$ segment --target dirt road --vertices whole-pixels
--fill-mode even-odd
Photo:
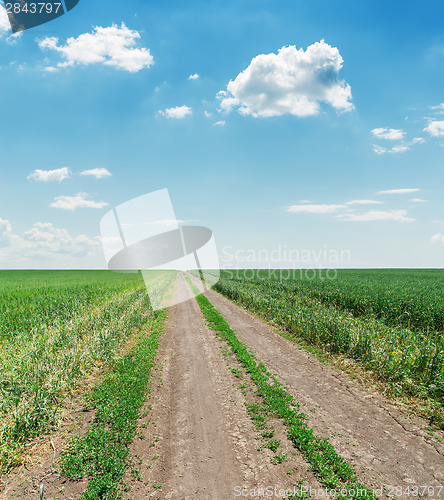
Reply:
[[[253,348],[257,355],[287,388],[301,405],[301,409],[309,416],[309,424],[318,434],[329,438],[339,453],[355,467],[359,476],[374,485],[408,486],[417,485],[437,486],[444,484],[444,445],[433,439],[415,423],[408,421],[397,413],[395,408],[385,402],[380,395],[370,394],[354,385],[345,374],[321,363],[316,358],[270,329],[266,324],[246,312],[213,290],[207,293],[208,298],[221,313],[240,339]],[[438,498],[436,489],[432,497]],[[443,490],[440,498],[444,498]]]
[[[131,484],[131,488],[124,497],[130,499],[154,498],[177,499],[224,499],[235,498],[235,486],[251,489],[273,485],[283,488],[291,488],[297,479],[288,473],[290,469],[306,479],[306,484],[319,488],[319,484],[308,470],[309,466],[301,457],[290,454],[291,459],[285,464],[275,465],[271,463],[272,452],[268,450],[259,451],[258,433],[254,428],[245,406],[245,397],[235,385],[239,383],[228,368],[226,359],[223,354],[224,345],[205,324],[195,299],[170,308],[168,324],[160,348],[158,373],[160,378],[146,406],[152,408],[150,414],[141,421],[140,431],[147,437],[132,444],[131,452],[142,460],[140,471],[143,480],[131,481],[130,473],[127,478]],[[176,293],[185,294],[188,286],[181,276]],[[156,444],[147,442],[154,435]]]

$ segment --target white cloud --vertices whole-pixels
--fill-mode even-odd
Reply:
[[[227,112],[237,108],[240,114],[257,117],[268,117],[289,114],[300,116],[309,116],[319,114],[320,102],[326,102],[339,111],[349,111],[355,108],[352,103],[351,87],[339,78],[339,72],[343,64],[343,60],[337,48],[329,45],[322,40],[311,45],[305,51],[294,46],[282,47],[277,53],[261,54],[252,59],[250,65],[228,84],[226,91],[219,92],[218,96],[221,101],[221,109]]]
[[[435,233],[437,234],[433,235],[430,241],[434,244],[439,243],[443,243],[444,245],[444,235],[440,233]]]
[[[88,199],[88,193],[78,193],[77,195],[71,196],[57,196],[54,200],[50,205],[51,208],[55,208],[74,211],[78,208],[86,208],[101,209],[107,206],[109,204],[102,201],[98,202]]]
[[[402,189],[398,189],[386,190],[379,191],[375,194],[382,195],[403,194],[409,194],[420,191],[420,189],[418,188],[400,188]]]
[[[407,210],[391,210],[389,211],[370,211],[363,213],[358,214],[356,213],[349,213],[337,215],[335,217],[340,220],[347,221],[384,221],[407,222],[413,222],[415,219],[407,217]]]
[[[31,253],[35,255],[44,256],[50,254],[69,254],[75,256],[84,256],[93,247],[99,245],[98,239],[91,239],[85,235],[81,235],[74,238],[70,236],[66,229],[57,228],[51,223],[46,223],[38,222],[28,231],[24,232],[21,238],[21,246],[25,249],[28,254]]]
[[[6,10],[4,6],[0,4],[0,39],[7,34],[11,33],[11,28]]]
[[[159,114],[168,118],[178,119],[182,119],[186,117],[187,116],[192,114],[192,108],[189,107],[185,105],[181,106],[179,106],[171,108],[168,108],[163,111],[159,109]]]
[[[420,198],[413,198],[408,201],[410,201],[416,203],[427,203],[428,201],[429,200],[425,200]]]
[[[194,74],[189,75],[188,80],[196,80],[200,78],[199,74],[196,73]]]
[[[401,144],[396,146],[395,146],[390,150],[387,152],[392,153],[401,153],[409,150],[410,148],[411,147],[405,144]]]
[[[378,128],[371,131],[374,136],[379,139],[383,139],[391,141],[400,141],[399,143],[390,148],[387,148],[379,145],[373,144],[373,150],[376,154],[380,155],[388,153],[390,154],[401,153],[410,150],[411,147],[416,144],[426,142],[422,137],[416,137],[409,141],[404,141],[403,138],[405,132],[401,130],[397,129],[382,128]]]
[[[209,112],[205,110],[204,113],[205,117],[206,117],[208,118],[213,116],[213,113]]]
[[[373,145],[373,150],[376,154],[380,155],[384,154],[388,152],[387,148],[385,148],[381,146],[377,145]]]
[[[374,136],[381,139],[392,140],[402,140],[405,133],[404,131],[398,129],[384,128],[376,128],[371,131]]]
[[[128,29],[123,22],[120,27],[114,23],[111,27],[102,27],[96,26],[91,33],[83,33],[76,38],[72,37],[68,39],[65,45],[59,43],[58,37],[46,37],[37,43],[42,50],[52,50],[58,52],[65,61],[57,64],[58,68],[81,65],[101,64],[130,72],[137,72],[152,65],[154,61],[149,49],[136,47],[141,36],[136,30]]]
[[[48,171],[38,169],[33,172],[27,176],[28,179],[33,180],[40,182],[55,182],[53,181],[61,182],[69,177],[70,172],[67,167],[61,167],[63,168],[52,170],[46,170]]]
[[[0,248],[3,247],[8,246],[11,244],[12,236],[12,229],[11,225],[8,220],[7,220],[0,218]]]
[[[431,136],[436,137],[440,137],[444,136],[444,121],[431,120],[427,126],[423,129],[424,131],[429,133]]]
[[[213,126],[221,126],[221,127],[225,126],[226,122],[225,120],[220,120],[222,121],[218,121],[213,124]]]
[[[23,32],[12,33],[12,31],[8,16],[5,8],[0,2],[0,40],[4,39],[9,45],[13,45],[17,43],[18,39],[21,37]]]
[[[376,204],[380,204],[384,203],[382,201],[370,200],[354,200],[344,203],[347,205],[365,205]]]
[[[381,146],[377,145],[373,145],[373,150],[376,154],[380,155],[388,153],[390,154],[401,153],[408,151],[412,147],[410,146],[419,142],[424,142],[422,138],[416,138],[414,139],[408,143],[403,143],[396,145],[391,148],[385,148]]]
[[[78,257],[82,257],[87,255],[95,248],[99,246],[99,237],[91,238],[85,235],[80,235],[76,237],[72,237],[67,230],[55,227],[52,223],[38,222],[29,230],[20,235],[13,233],[11,225],[8,221],[0,218],[0,256],[4,259],[15,261],[22,259],[49,258],[62,255]]]
[[[442,103],[435,106],[430,106],[430,109],[434,111],[438,114],[443,114],[444,112],[444,103]]]
[[[97,178],[95,179],[100,179],[108,177],[113,175],[105,168],[93,168],[95,169],[85,170],[80,173],[80,175],[85,176],[91,176]]]
[[[346,208],[345,205],[325,204],[321,204],[317,205],[313,204],[306,204],[302,205],[293,205],[286,208],[287,212],[294,213],[305,213],[322,214],[326,214],[335,212],[341,209]]]

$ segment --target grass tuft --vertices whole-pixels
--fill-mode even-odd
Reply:
[[[144,329],[137,337],[135,347],[126,355],[113,362],[110,370],[104,378],[91,392],[88,397],[88,405],[97,409],[93,424],[84,437],[75,438],[61,458],[61,471],[66,477],[77,480],[87,477],[89,481],[87,489],[81,496],[81,500],[106,499],[115,499],[121,496],[119,483],[130,463],[128,447],[136,435],[139,411],[146,398],[150,376],[166,315],[164,311],[152,313],[148,326],[150,333]]]

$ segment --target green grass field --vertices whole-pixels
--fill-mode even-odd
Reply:
[[[159,316],[152,311],[141,274],[121,274],[103,271],[0,271],[0,472],[4,473],[22,461],[26,442],[32,438],[55,428],[64,400],[93,368],[104,365],[120,367],[119,353],[130,337],[145,325],[157,324]],[[298,272],[250,270],[245,271],[223,271],[216,289],[285,332],[289,337],[313,346],[323,351],[351,358],[373,374],[395,394],[432,401],[431,412],[427,415],[433,424],[444,429],[444,270],[373,270],[339,271],[336,279],[302,279]],[[176,275],[172,272],[167,279],[154,273],[148,281],[158,293],[159,303],[170,294]],[[130,397],[136,409],[145,389],[141,386],[139,393]],[[115,488],[114,478],[107,486],[100,483],[98,487]],[[131,373],[133,369],[129,359],[123,364]],[[142,347],[148,337],[140,337]],[[152,356],[156,349],[147,347]],[[110,473],[116,479],[120,474]]]
[[[151,314],[149,300],[140,274],[123,274],[99,271],[2,271],[0,278],[0,473],[21,462],[24,443],[32,437],[51,430],[56,423],[58,413],[64,399],[94,367],[113,360],[116,354],[129,336],[147,322]]]
[[[223,294],[286,331],[291,335],[335,354],[339,353],[354,359],[377,375],[379,379],[389,384],[392,390],[401,394],[431,398],[442,406],[444,402],[444,270],[338,270],[337,279],[311,279],[302,279],[298,271],[285,271],[249,270],[245,271],[223,271],[220,282],[214,287]],[[444,425],[439,416],[439,425]]]

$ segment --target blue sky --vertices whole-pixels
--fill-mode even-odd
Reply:
[[[61,267],[66,268],[105,267],[100,245],[100,218],[111,208],[137,196],[168,187],[178,220],[196,221],[213,229],[223,266],[268,266],[262,255],[278,249],[313,252],[312,265],[347,267],[442,267],[444,263],[444,40],[442,1],[390,2],[249,0],[169,2],[81,0],[76,9],[56,20],[12,37],[0,15],[0,116],[0,268]],[[317,262],[315,254],[324,250],[348,251],[345,262]],[[280,267],[299,266],[283,258],[271,264]]]

